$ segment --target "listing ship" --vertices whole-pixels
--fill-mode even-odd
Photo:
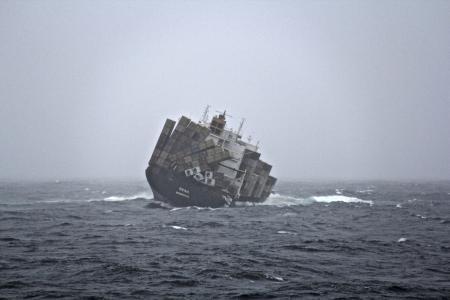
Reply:
[[[263,202],[270,194],[277,178],[270,176],[271,165],[261,160],[258,150],[258,144],[251,144],[251,140],[244,142],[241,135],[244,119],[236,132],[226,127],[227,112],[220,113],[209,120],[208,116],[209,105],[205,110],[201,121],[196,122],[184,116],[179,119],[178,123],[170,119],[166,120],[146,170],[147,180],[153,192],[155,200],[167,203],[177,207],[193,206],[206,207],[216,207],[233,206],[237,201],[250,202]]]

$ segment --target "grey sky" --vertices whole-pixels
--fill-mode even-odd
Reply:
[[[166,117],[177,118],[183,114],[199,119],[205,105],[210,104],[216,109],[227,109],[233,117],[230,121],[236,127],[241,117],[247,117],[245,132],[261,142],[262,157],[274,165],[273,173],[280,178],[405,179],[450,179],[450,1],[146,1],[3,1],[0,8],[0,178],[144,177],[144,169]]]

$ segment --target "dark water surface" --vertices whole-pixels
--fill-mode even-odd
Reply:
[[[56,182],[0,182],[0,298],[94,298],[116,299],[139,298],[185,298],[189,299],[270,298],[401,298],[450,299],[450,183],[335,182],[331,183],[281,182],[276,187],[278,194],[271,196],[265,205],[212,209],[194,207],[178,209],[163,208],[154,202],[146,182],[90,181]]]

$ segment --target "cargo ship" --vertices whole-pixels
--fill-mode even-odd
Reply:
[[[251,144],[251,138],[246,143],[242,138],[241,132],[245,119],[240,124],[239,129],[235,131],[227,127],[227,112],[219,113],[209,120],[209,105],[204,111],[202,119],[197,122],[183,116],[176,122],[170,119],[166,120],[146,169],[146,177],[154,195],[154,199],[178,207],[194,206],[205,207],[225,207],[235,205],[237,201],[250,202],[263,202],[270,194],[277,178],[270,176],[272,166],[260,159],[259,144]]]

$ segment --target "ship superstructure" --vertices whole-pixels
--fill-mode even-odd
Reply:
[[[262,202],[269,196],[276,181],[270,174],[272,166],[261,160],[258,146],[242,140],[241,132],[243,121],[236,132],[227,128],[226,112],[220,113],[208,121],[208,106],[201,121],[195,122],[184,116],[179,119],[178,123],[167,118],[146,170],[146,176],[156,200],[166,202],[176,206],[201,206],[216,207],[232,205],[236,201]]]

